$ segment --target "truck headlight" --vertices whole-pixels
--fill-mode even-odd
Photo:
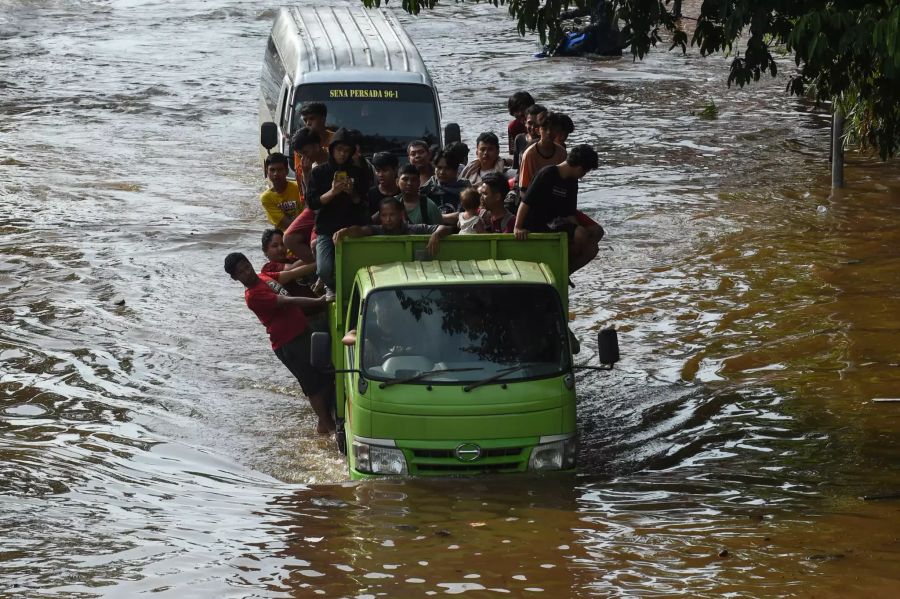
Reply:
[[[560,470],[574,468],[577,454],[577,437],[571,436],[566,438],[536,445],[532,451],[529,461],[529,469],[538,471],[545,470]]]
[[[356,469],[361,472],[367,472],[377,474],[389,474],[398,475],[407,474],[407,466],[404,454],[400,449],[374,445],[354,440],[353,447]]]

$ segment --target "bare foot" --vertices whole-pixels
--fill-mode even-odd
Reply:
[[[327,435],[334,434],[336,428],[333,422],[328,421],[328,422],[319,419],[316,429],[316,432],[320,435]]]

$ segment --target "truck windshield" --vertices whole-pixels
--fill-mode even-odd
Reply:
[[[567,332],[559,298],[554,288],[547,285],[506,284],[502,285],[462,285],[430,288],[416,287],[379,290],[371,293],[365,302],[361,346],[363,370],[368,378],[375,380],[413,379],[409,384],[445,384],[480,381],[497,373],[508,371],[499,381],[504,383],[559,375],[570,368]],[[417,377],[422,372],[429,372],[428,376]]]
[[[438,127],[439,121],[434,95],[431,89],[425,85],[399,84],[335,83],[331,84],[308,84],[299,86],[295,94],[292,132],[304,126],[300,113],[303,105],[312,102],[323,102],[327,107],[326,127],[332,130],[342,127],[359,130],[363,135],[363,152],[366,156],[383,150],[405,156],[407,144],[411,141],[421,139],[430,145],[439,143]]]

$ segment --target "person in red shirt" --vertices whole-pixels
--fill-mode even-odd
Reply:
[[[288,257],[282,230],[269,228],[263,231],[262,238],[262,250],[268,261],[262,266],[260,274],[275,278],[293,296],[318,297],[304,280],[314,276],[316,269],[315,261],[294,260]],[[277,277],[272,275],[278,273]]]
[[[481,199],[481,204],[483,208],[480,213],[484,226],[484,233],[512,233],[515,222],[515,215],[507,210],[503,203],[509,188],[505,177],[497,173],[488,173],[482,179],[481,185],[477,188]]]
[[[273,277],[258,275],[245,255],[236,251],[226,256],[224,266],[225,270],[233,280],[241,282],[245,287],[245,302],[265,327],[275,354],[297,379],[318,419],[317,431],[320,435],[334,432],[335,424],[329,408],[332,394],[332,382],[328,377],[310,365],[311,331],[304,311],[324,304],[325,298],[291,297],[277,280],[279,273],[272,273]]]
[[[508,148],[510,156],[515,153],[515,138],[520,134],[526,133],[525,120],[525,111],[531,106],[535,104],[535,101],[529,93],[524,91],[519,91],[511,95],[508,99],[507,105],[509,114],[515,118],[508,124]]]

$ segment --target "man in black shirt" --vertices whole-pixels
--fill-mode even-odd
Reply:
[[[352,225],[362,225],[370,222],[366,196],[371,184],[371,174],[368,168],[363,168],[353,163],[352,157],[357,147],[356,137],[348,130],[341,128],[334,133],[329,149],[329,160],[313,168],[306,192],[306,202],[310,209],[318,211],[315,217],[317,274],[324,282],[328,291],[327,295],[334,294],[335,284],[333,234],[340,229]]]
[[[376,173],[375,185],[369,189],[367,197],[369,212],[375,223],[380,209],[381,201],[387,197],[395,197],[401,192],[397,183],[399,164],[397,156],[389,152],[380,152],[373,155],[372,162]]]
[[[399,198],[386,198],[381,202],[380,211],[380,225],[351,226],[340,230],[334,233],[333,238],[334,245],[338,245],[344,237],[360,237],[374,235],[413,235],[428,234],[432,236],[426,246],[427,253],[432,257],[437,254],[440,239],[454,232],[454,228],[450,226],[434,224],[411,224],[407,222],[404,204]]]
[[[598,166],[598,155],[588,144],[581,144],[571,149],[565,161],[558,165],[544,167],[533,179],[518,209],[514,231],[517,239],[526,240],[529,232],[541,232],[566,231],[569,235],[569,269],[571,273],[585,266],[596,254],[592,246],[589,233],[579,222],[577,215],[577,203],[578,181]]]

